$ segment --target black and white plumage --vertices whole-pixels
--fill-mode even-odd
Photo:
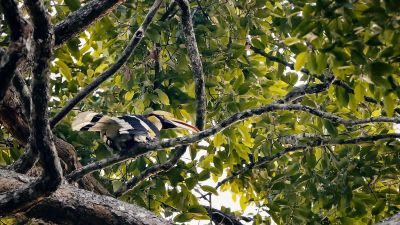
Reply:
[[[144,143],[154,141],[159,139],[161,129],[182,128],[195,132],[199,131],[197,128],[189,124],[174,118],[172,114],[164,111],[155,111],[146,115],[128,115],[112,117],[93,112],[84,112],[78,114],[72,124],[72,129],[80,131],[96,131],[100,132],[101,137],[107,145],[116,150],[121,151],[133,146],[136,143]]]

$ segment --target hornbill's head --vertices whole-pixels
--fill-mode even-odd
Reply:
[[[174,118],[173,114],[168,112],[162,111],[153,111],[153,112],[147,115],[147,119],[155,125],[159,130],[164,129],[181,128],[194,132],[199,132],[200,130],[196,127],[178,119]]]

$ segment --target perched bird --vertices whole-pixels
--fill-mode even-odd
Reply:
[[[159,138],[161,129],[181,128],[198,133],[199,129],[183,121],[174,118],[172,113],[161,111],[153,111],[152,113],[145,115],[128,115],[112,117],[93,112],[83,112],[78,114],[72,124],[72,129],[80,131],[99,131],[101,137],[105,143],[115,150],[122,151],[135,145],[135,143],[144,143],[158,140]]]

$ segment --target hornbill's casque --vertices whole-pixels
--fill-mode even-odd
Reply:
[[[100,135],[104,142],[116,151],[123,151],[135,145],[135,143],[144,143],[154,141],[159,139],[161,129],[182,128],[195,132],[199,132],[199,129],[187,123],[177,119],[175,119],[171,113],[163,111],[153,111],[152,113],[145,115],[128,115],[112,117],[93,112],[83,112],[78,114],[72,124],[72,129],[80,131],[96,131],[100,132]]]

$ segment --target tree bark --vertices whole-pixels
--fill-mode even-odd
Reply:
[[[112,224],[149,225],[172,224],[172,223],[143,208],[132,204],[125,203],[111,197],[98,195],[88,191],[64,184],[55,192],[32,207],[24,213],[28,217],[41,219],[45,221],[53,222],[59,224],[75,224],[96,225],[101,224],[105,225]],[[32,181],[35,177],[30,177],[26,175],[20,174],[7,170],[0,170],[0,193],[8,191],[12,191],[17,187],[24,185]]]
[[[10,87],[5,96],[2,105],[0,105],[0,122],[21,145],[24,146],[26,145],[29,137],[29,129],[28,122],[24,114],[23,106],[20,95],[16,90],[14,86],[10,86]],[[62,161],[63,170],[65,174],[67,174],[73,171],[82,166],[77,159],[76,151],[72,145],[57,137],[54,137],[55,145],[59,156]],[[85,177],[79,181],[79,186],[87,190],[92,191],[96,193],[103,194],[109,194],[108,192],[94,177],[90,175]]]

